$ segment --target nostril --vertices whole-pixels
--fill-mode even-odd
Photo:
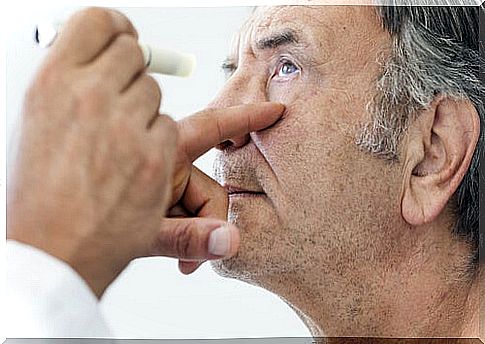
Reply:
[[[220,150],[224,150],[230,148],[240,148],[247,144],[249,142],[250,138],[249,134],[243,136],[235,138],[232,138],[221,143],[216,146],[216,148]]]
[[[224,150],[232,146],[233,144],[233,142],[229,140],[227,140],[217,145],[215,148],[222,151],[223,150]]]

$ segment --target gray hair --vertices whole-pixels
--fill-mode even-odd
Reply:
[[[391,56],[386,58],[376,83],[377,91],[375,97],[369,105],[368,110],[373,116],[372,121],[365,126],[357,140],[360,147],[379,157],[393,161],[399,161],[399,144],[410,123],[415,119],[419,112],[427,107],[438,94],[454,99],[469,99],[473,104],[480,115],[480,136],[470,167],[461,184],[451,200],[450,205],[457,219],[452,233],[470,244],[472,248],[472,262],[474,270],[478,265],[480,240],[479,229],[479,180],[484,181],[483,176],[480,172],[479,160],[485,144],[484,134],[485,110],[482,98],[485,90],[480,80],[479,25],[479,14],[483,7],[413,7],[384,6],[376,8],[384,27],[391,35],[393,42]]]

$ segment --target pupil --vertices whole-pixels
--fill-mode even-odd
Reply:
[[[291,74],[295,72],[296,72],[296,68],[297,68],[293,63],[289,62],[285,62],[282,66],[280,71],[280,75],[286,75]]]

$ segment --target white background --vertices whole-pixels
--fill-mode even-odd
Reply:
[[[309,336],[309,332],[288,306],[275,296],[261,289],[234,280],[224,279],[212,272],[208,264],[192,275],[186,277],[177,271],[176,261],[162,258],[151,258],[134,261],[107,292],[101,304],[114,333],[120,338],[201,338]],[[198,64],[195,75],[187,80],[164,76],[159,78],[164,94],[162,110],[177,119],[201,109],[211,100],[224,83],[220,65],[229,50],[231,38],[252,9],[247,7],[207,8],[122,8],[136,26],[143,42],[193,53],[197,56]],[[32,36],[35,23],[40,21],[66,17],[73,9],[59,6],[41,7],[30,2],[29,6],[4,9],[8,25],[4,31],[6,42],[6,113],[7,162],[14,154],[18,118],[24,92],[45,52],[33,43]],[[207,174],[212,170],[213,153],[211,152],[196,162]],[[5,180],[2,176],[2,199],[3,203]]]

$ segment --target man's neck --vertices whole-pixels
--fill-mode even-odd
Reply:
[[[272,291],[281,297],[292,306],[306,324],[314,337],[333,336],[384,337],[478,337],[479,308],[478,303],[480,291],[478,278],[473,282],[453,276],[454,269],[441,269],[443,261],[435,258],[431,260],[410,260],[406,266],[400,266],[390,271],[380,271],[377,266],[373,272],[373,276],[353,271],[351,276],[342,275],[338,277],[320,276],[314,271],[301,272],[280,276],[270,276],[264,284],[265,288]],[[483,273],[481,279],[483,284]]]
[[[470,290],[469,297],[467,303],[467,309],[469,309],[468,319],[464,328],[462,336],[472,338],[480,338],[482,342],[485,342],[485,297],[482,296],[485,295],[485,273],[482,268],[479,271],[477,279],[474,282]]]

